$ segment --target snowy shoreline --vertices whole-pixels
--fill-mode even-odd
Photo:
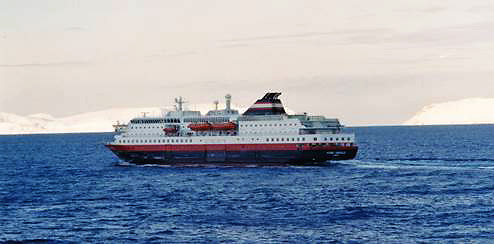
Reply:
[[[8,113],[4,113],[0,112],[0,135],[48,134],[63,133],[89,133],[114,132],[112,125],[118,122],[127,124],[133,118],[142,116],[142,112],[146,112],[148,117],[159,117],[170,110],[170,107],[163,108],[155,107],[145,107],[143,108],[116,108],[79,114],[71,116],[56,118],[48,114],[42,113],[24,116]],[[191,108],[205,113],[213,108],[213,104],[201,104],[197,105],[191,105]],[[237,106],[233,106],[234,109],[243,110]]]

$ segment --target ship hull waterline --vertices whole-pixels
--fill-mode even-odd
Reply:
[[[355,158],[359,148],[355,145],[336,146],[334,145],[317,145],[305,144],[293,145],[281,144],[277,145],[269,144],[244,144],[226,145],[222,144],[210,145],[120,145],[108,144],[107,147],[118,157],[122,160],[129,163],[138,164],[176,165],[178,166],[195,165],[199,166],[208,165],[230,165],[234,166],[255,165],[311,165],[324,163],[330,161],[343,160],[347,160]]]

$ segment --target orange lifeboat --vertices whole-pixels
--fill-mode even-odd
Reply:
[[[187,127],[194,131],[205,131],[210,130],[212,126],[210,125],[212,124],[206,123],[199,123],[195,124],[189,124]]]
[[[232,122],[228,122],[226,123],[212,124],[211,127],[211,129],[216,130],[234,130],[236,128],[236,124]]]

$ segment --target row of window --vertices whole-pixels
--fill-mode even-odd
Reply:
[[[299,138],[300,137],[293,138],[294,137],[290,138],[266,138],[266,139],[267,142],[272,141],[270,142],[277,141],[305,141],[305,137]],[[344,141],[345,139],[349,141],[352,139],[350,137],[346,138],[342,137],[341,138],[337,137],[335,138],[330,137],[329,139],[326,137],[322,140],[327,141],[333,141],[333,138],[335,142],[336,141]],[[313,141],[318,141],[318,138],[314,136]]]
[[[162,126],[130,126],[130,129],[163,129],[166,127]],[[183,128],[184,128],[184,126],[180,126]],[[181,127],[179,126],[177,125],[177,127]]]
[[[192,143],[192,139],[166,139],[168,140],[162,139],[131,139],[125,140],[119,140],[120,143]]]
[[[294,124],[290,123],[285,123],[281,124],[248,124],[242,125],[241,123],[240,127],[265,127],[282,126],[295,126],[298,124],[292,123]]]
[[[203,122],[215,123],[220,122],[230,122],[229,117],[208,117],[204,118],[200,117],[202,118],[184,118],[184,122],[192,123]]]
[[[119,143],[158,143],[165,142],[165,140],[119,140]],[[353,145],[353,143],[312,143],[309,145],[314,146],[318,146],[335,145],[339,146],[337,145],[349,146]],[[191,140],[182,140],[179,142],[184,143],[190,143],[193,141]],[[298,147],[301,147],[305,144],[297,144]]]
[[[119,140],[119,143],[174,143],[192,143],[192,139],[126,139],[122,140]],[[306,141],[305,137],[293,137],[289,138],[266,138],[265,141],[268,142],[277,142],[302,141]],[[336,137],[338,138],[334,138],[334,141],[342,141],[346,140],[350,141],[351,139],[350,137],[346,138],[342,137],[340,138]],[[248,138],[242,138],[244,137],[240,138],[237,138],[237,141],[241,141],[248,140]],[[325,137],[323,140],[326,141],[333,141],[333,138],[329,138],[329,139]],[[259,138],[250,138],[252,142],[253,141],[258,141],[261,139]],[[312,141],[318,141],[318,137],[314,137]],[[202,140],[199,141],[202,142]]]
[[[134,124],[144,124],[161,123],[180,123],[180,119],[172,118],[168,118],[166,119],[132,119],[130,122]]]
[[[134,129],[164,129],[164,126],[132,126],[129,128]]]

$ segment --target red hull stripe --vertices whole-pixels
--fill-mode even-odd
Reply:
[[[149,145],[107,145],[111,150],[120,151],[284,151],[305,150],[303,151],[312,150],[322,150],[326,151],[341,150],[352,150],[357,148],[357,146],[347,146],[325,145],[319,145],[315,146],[308,144],[303,144],[300,148],[295,144],[198,144],[176,145],[155,145],[151,144]]]

